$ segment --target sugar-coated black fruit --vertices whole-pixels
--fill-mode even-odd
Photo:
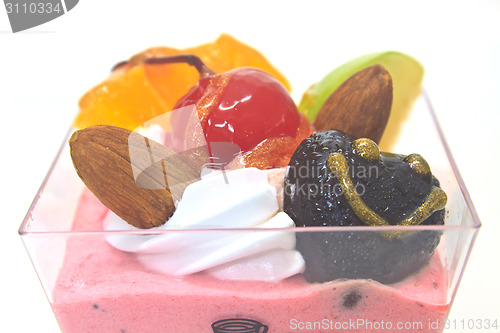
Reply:
[[[327,161],[331,153],[339,153],[344,156],[348,166],[348,176],[359,198],[388,225],[398,225],[425,203],[432,189],[439,188],[439,181],[433,176],[420,173],[401,155],[382,153],[371,159],[360,153],[358,147],[353,144],[354,138],[337,131],[326,131],[313,134],[301,143],[291,158],[285,178],[284,210],[294,221],[297,226],[365,226],[370,224],[360,218],[345,193],[345,188],[340,184],[338,174],[333,173]],[[324,282],[339,278],[369,278],[385,283],[392,283],[402,279],[425,265],[439,243],[441,233],[437,231],[423,231],[394,234],[373,231],[333,232],[297,232],[297,248],[302,254],[306,263],[305,277],[310,282]],[[438,209],[418,224],[423,225],[442,225],[444,221],[444,209]]]

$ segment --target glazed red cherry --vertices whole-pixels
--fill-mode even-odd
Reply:
[[[295,137],[301,118],[294,102],[286,89],[275,78],[263,71],[252,68],[239,68],[220,74],[215,74],[205,67],[199,58],[190,55],[151,59],[147,62],[163,63],[181,59],[185,57],[184,61],[193,65],[200,71],[200,81],[176,104],[175,109],[186,106],[195,105],[205,137],[206,142],[232,142],[239,146],[243,152],[247,152],[268,138],[283,137]],[[186,124],[186,119],[173,119],[176,138],[189,139],[189,134],[182,124]]]

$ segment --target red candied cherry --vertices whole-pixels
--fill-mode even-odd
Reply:
[[[161,64],[167,63],[184,62],[196,67],[200,74],[200,80],[186,95],[177,102],[176,109],[186,106],[195,105],[206,142],[232,142],[239,146],[242,152],[247,152],[268,138],[283,137],[295,137],[302,118],[294,102],[288,92],[279,81],[262,70],[251,68],[237,68],[221,74],[216,74],[206,67],[200,59],[193,55],[181,55],[172,57],[152,58],[145,61],[150,64],[156,63]],[[186,128],[187,119],[172,119],[174,136],[182,140],[190,139],[191,135]]]

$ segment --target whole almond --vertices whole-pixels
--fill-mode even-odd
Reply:
[[[357,138],[369,138],[379,144],[389,118],[392,104],[393,93],[392,78],[385,68],[379,65],[374,65],[358,72],[349,78],[330,95],[320,110],[313,124],[317,131],[332,130],[337,130],[353,136]]]
[[[175,200],[179,199],[187,185],[199,179],[199,173],[181,157],[168,149],[164,146],[139,134],[122,128],[105,125],[96,125],[74,132],[69,141],[72,161],[79,176],[85,184],[101,202],[117,215],[133,226],[144,229],[162,225],[169,219],[175,210]]]

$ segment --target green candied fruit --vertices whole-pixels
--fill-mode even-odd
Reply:
[[[379,145],[384,150],[390,150],[392,142],[394,142],[397,137],[401,123],[406,119],[416,98],[420,95],[424,70],[421,64],[413,58],[403,53],[394,51],[387,51],[385,52],[371,53],[354,59],[338,67],[329,73],[317,83],[312,85],[304,94],[298,107],[301,112],[305,114],[310,121],[314,121],[319,111],[326,100],[330,95],[334,91],[345,81],[354,74],[363,69],[376,64],[380,64],[387,69],[391,76],[393,81],[393,103],[389,120],[383,137]]]

